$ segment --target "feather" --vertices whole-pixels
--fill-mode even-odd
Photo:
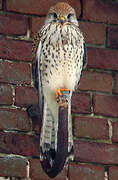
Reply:
[[[34,65],[33,63],[33,72],[34,82],[35,86],[38,91],[39,108],[42,121],[42,124],[40,136],[40,160],[44,161],[43,160],[47,154],[50,150],[55,151],[52,149],[55,149],[56,145],[55,134],[56,128],[55,130],[56,125],[55,122],[56,122],[53,115],[52,114],[47,102],[46,98],[44,96],[43,92],[42,79],[42,75],[40,69],[41,56],[42,50],[42,43],[39,37],[39,33],[34,39],[34,48],[33,53],[36,53]]]
[[[87,54],[86,45],[84,41],[84,50],[83,63],[83,69],[85,69],[87,65]]]
[[[50,9],[44,25],[41,30],[34,39],[33,53],[35,61],[34,75],[35,79],[35,85],[38,90],[39,98],[39,106],[41,114],[42,122],[42,126],[40,138],[40,160],[44,163],[44,170],[51,172],[50,177],[53,177],[62,169],[67,158],[72,153],[73,145],[72,129],[71,108],[71,99],[72,93],[77,85],[80,78],[82,69],[85,65],[86,59],[84,38],[78,26],[78,22],[75,13],[74,9],[66,3],[59,3]],[[61,102],[57,103],[56,98],[58,95],[58,90],[65,91],[66,93],[59,95],[60,101]],[[63,112],[63,107],[59,103],[63,102],[63,96],[65,99],[65,104],[67,104]],[[63,25],[59,19],[63,17],[65,19],[65,23]],[[48,161],[49,166],[45,166],[45,161]],[[70,98],[67,101],[66,97]],[[55,13],[57,18],[55,20]],[[55,169],[59,166],[58,170]],[[68,15],[71,13],[70,17]]]

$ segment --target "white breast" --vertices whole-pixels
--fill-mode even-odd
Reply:
[[[55,94],[57,88],[67,88],[73,91],[75,87],[80,78],[83,62],[83,52],[82,54],[83,48],[83,37],[79,30],[76,30],[75,27],[71,28],[70,25],[67,25],[62,28],[59,27],[61,26],[56,26],[56,24],[54,24],[50,26],[49,31],[47,36],[42,37],[43,41],[42,47],[41,60],[42,67],[41,68],[42,79],[43,87],[44,90],[47,94],[47,91]]]

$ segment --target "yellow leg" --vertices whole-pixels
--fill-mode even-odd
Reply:
[[[58,88],[56,91],[56,97],[58,103],[59,101],[59,99],[62,95],[63,97],[63,92],[66,91],[69,93],[70,93],[70,90],[67,88]]]

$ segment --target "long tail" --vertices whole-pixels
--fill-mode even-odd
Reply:
[[[49,154],[47,153],[49,153],[51,149],[55,149],[55,138],[54,123],[54,118],[50,110],[46,101],[44,101],[43,115],[42,120],[43,118],[42,123],[42,125],[40,137],[40,160],[44,160],[47,156],[48,155],[49,157]]]
[[[58,115],[57,119],[55,119],[51,112],[50,108],[49,107],[45,100],[44,104],[43,115],[43,121],[40,139],[40,158],[42,166],[45,172],[52,178],[56,176],[63,168],[65,163],[72,152],[73,146],[72,132],[71,113],[71,103],[70,101],[66,107],[60,106],[58,108]]]

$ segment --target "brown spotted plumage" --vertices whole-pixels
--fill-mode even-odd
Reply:
[[[42,126],[40,142],[41,155],[40,156],[41,161],[45,160],[45,155],[51,151],[56,152],[57,148],[57,143],[58,121],[58,108],[59,106],[57,101],[58,89],[60,93],[62,89],[64,89],[70,92],[69,100],[68,105],[68,136],[69,134],[68,143],[68,152],[71,152],[73,145],[72,131],[71,114],[71,99],[72,91],[74,91],[80,79],[81,72],[83,67],[85,63],[85,45],[83,36],[79,28],[78,22],[76,17],[75,10],[71,6],[66,3],[57,3],[55,6],[51,7],[47,16],[44,24],[40,31],[37,34],[34,40],[34,44],[33,49],[34,49],[33,54],[36,59],[35,66],[35,75],[38,83],[39,99],[39,104],[42,115],[43,122]],[[50,165],[53,166],[53,157],[50,161]]]

